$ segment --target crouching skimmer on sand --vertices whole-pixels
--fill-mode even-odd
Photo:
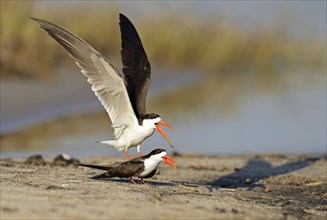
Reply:
[[[114,177],[123,178],[129,178],[135,185],[136,183],[132,177],[136,177],[141,178],[141,183],[145,184],[144,178],[150,178],[154,176],[157,171],[159,165],[161,161],[162,161],[176,169],[175,165],[175,161],[170,157],[168,155],[166,151],[162,149],[156,149],[146,155],[139,157],[133,159],[122,163],[116,163],[112,165],[107,166],[103,166],[84,164],[78,164],[81,166],[98,169],[102,170],[106,170],[106,172],[95,176],[91,177],[91,179],[114,178]]]

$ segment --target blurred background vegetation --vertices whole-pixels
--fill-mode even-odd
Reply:
[[[295,38],[290,36],[287,16],[281,16],[279,22],[269,23],[262,28],[252,31],[247,31],[224,17],[217,15],[213,15],[208,19],[200,19],[193,15],[186,16],[182,19],[175,14],[166,11],[159,12],[154,16],[149,13],[132,19],[140,34],[150,61],[167,65],[182,66],[189,65],[201,67],[205,72],[218,74],[228,71],[240,71],[254,70],[258,73],[266,74],[284,68],[298,68],[307,67],[320,69],[326,65],[326,49],[323,41],[315,36],[311,36],[304,38]],[[35,1],[1,1],[1,77],[26,77],[49,78],[55,67],[70,59],[55,41],[46,36],[28,17],[35,16],[48,20],[65,28],[83,38],[103,54],[110,58],[120,59],[120,40],[118,20],[119,4],[113,3],[99,7],[95,6],[91,2],[82,4],[78,7],[66,7],[61,4],[54,4],[48,7],[44,7],[35,13]],[[74,65],[70,60],[67,64]]]

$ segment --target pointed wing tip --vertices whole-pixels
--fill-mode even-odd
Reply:
[[[41,19],[29,16],[28,18],[39,24],[41,24],[43,20]]]
[[[121,13],[119,13],[119,23],[121,24],[122,23],[126,23],[127,22],[132,23],[127,16]]]
[[[27,17],[36,23],[40,25],[41,25],[41,23],[40,19],[33,17],[29,17],[31,16]]]
[[[27,17],[38,24],[42,29],[46,29],[47,24],[51,24],[51,23],[45,20],[39,19],[40,18],[31,17]]]
[[[124,14],[120,13],[119,14],[120,21],[122,18],[127,18]]]

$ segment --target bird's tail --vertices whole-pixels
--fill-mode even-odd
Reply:
[[[115,167],[116,167],[122,163],[123,162],[115,162],[115,163],[107,165],[95,165],[87,164],[83,164],[81,163],[77,165],[80,166],[101,170],[105,170],[107,171]]]
[[[81,166],[95,169],[104,170],[108,170],[112,168],[113,167],[107,166],[94,165],[86,164],[78,164],[78,166]]]
[[[125,149],[125,147],[124,146],[120,146],[122,145],[116,140],[106,140],[102,141],[96,141],[96,143],[100,144],[104,144],[109,145],[113,147],[117,150],[120,151],[124,151]]]

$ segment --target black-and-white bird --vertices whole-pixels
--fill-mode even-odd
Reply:
[[[143,179],[146,178],[150,178],[154,176],[161,161],[163,161],[175,169],[175,162],[172,158],[168,156],[167,152],[163,149],[155,149],[148,154],[122,163],[118,162],[112,165],[102,166],[97,165],[81,164],[78,165],[81,166],[98,169],[102,170],[106,170],[107,172],[91,177],[91,179],[114,178],[114,177],[123,178],[128,178],[135,184],[137,183],[133,179],[133,177],[137,177],[141,178],[142,183],[145,183]]]
[[[46,32],[66,49],[75,62],[77,66],[81,68],[81,72],[87,77],[87,81],[92,85],[92,89],[106,110],[114,128],[113,139],[99,142],[110,145],[120,151],[124,151],[126,156],[129,157],[127,149],[136,145],[138,154],[140,155],[140,148],[143,141],[154,133],[156,128],[167,141],[172,148],[173,146],[168,138],[161,128],[159,124],[172,128],[171,126],[162,120],[158,114],[152,113],[146,114],[146,98],[151,76],[151,67],[139,36],[135,28],[129,19],[120,13],[120,26],[122,42],[122,48],[121,52],[123,68],[123,74],[120,73],[107,59],[81,38],[58,26],[47,21],[31,17],[31,19],[38,23]]]

